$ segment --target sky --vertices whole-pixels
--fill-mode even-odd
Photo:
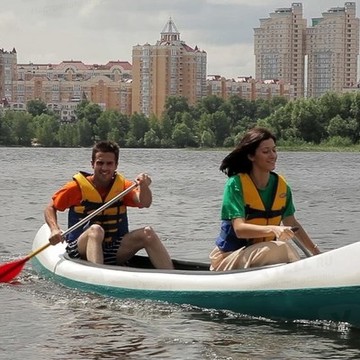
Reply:
[[[181,40],[193,48],[196,46],[207,53],[207,74],[224,76],[230,78],[255,75],[255,61],[253,45],[254,28],[259,27],[261,18],[268,18],[270,13],[279,8],[290,8],[293,2],[303,3],[303,14],[309,25],[312,18],[321,17],[322,13],[333,7],[343,7],[346,1],[342,0],[311,0],[295,1],[273,0],[1,0],[0,17],[0,47],[9,52],[15,47],[19,63],[48,63],[57,64],[66,60],[77,60],[89,64],[105,64],[109,61],[132,61],[132,47],[139,44],[155,44],[160,38],[160,34],[170,17],[179,31]],[[357,16],[359,17],[360,4],[357,4]]]

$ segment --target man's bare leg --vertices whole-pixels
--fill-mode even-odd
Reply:
[[[155,268],[162,269],[173,269],[173,264],[171,260],[170,256],[160,239],[155,232],[151,227],[146,227],[139,229],[135,230],[125,235],[122,240],[117,255],[117,261],[120,265],[126,262],[140,250],[144,248],[148,255],[150,260]]]
[[[104,259],[102,245],[104,238],[105,233],[102,227],[96,224],[89,226],[91,227],[79,236],[78,241],[78,250],[80,254],[81,258],[89,261],[93,263],[102,264],[104,263]]]

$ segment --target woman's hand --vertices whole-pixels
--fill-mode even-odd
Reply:
[[[276,240],[284,241],[291,240],[295,235],[291,227],[287,226],[281,226],[271,226],[271,230],[274,234],[276,238]]]

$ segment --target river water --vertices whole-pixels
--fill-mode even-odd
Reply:
[[[0,284],[1,321],[0,334],[0,359],[25,359],[29,360],[56,359],[258,359],[360,359],[360,332],[342,324],[279,322],[251,318],[237,314],[148,301],[112,299],[68,289],[37,276],[29,261],[15,284]],[[221,198],[226,176],[218,171],[219,164],[227,152],[217,151],[121,149],[119,170],[129,178],[134,178],[140,171],[152,175],[153,205],[150,209],[130,209],[130,227],[134,228],[149,224],[153,226],[163,240],[173,258],[207,261],[218,231]],[[359,240],[360,153],[324,153],[280,152],[276,171],[284,175],[292,187],[297,211],[297,217],[320,248],[325,251]],[[28,254],[37,230],[43,223],[43,210],[53,192],[79,170],[90,170],[91,149],[0,148],[1,173],[0,178],[0,226],[0,264]],[[65,214],[60,214],[60,221],[66,229]]]

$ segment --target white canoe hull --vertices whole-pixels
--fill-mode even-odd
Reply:
[[[274,319],[287,319],[322,320],[346,322],[356,327],[360,327],[360,268],[358,264],[360,253],[360,241],[353,244],[293,263],[266,267],[257,269],[223,272],[177,270],[173,271],[111,266],[95,266],[83,261],[73,261],[64,256],[65,250],[64,243],[49,247],[35,257],[33,263],[38,271],[65,285],[100,294],[122,298],[139,298],[166,301],[181,304],[188,304],[208,308],[229,310],[253,316],[261,316]],[[37,233],[33,243],[34,251],[48,242],[50,232],[47,225],[43,225]]]

